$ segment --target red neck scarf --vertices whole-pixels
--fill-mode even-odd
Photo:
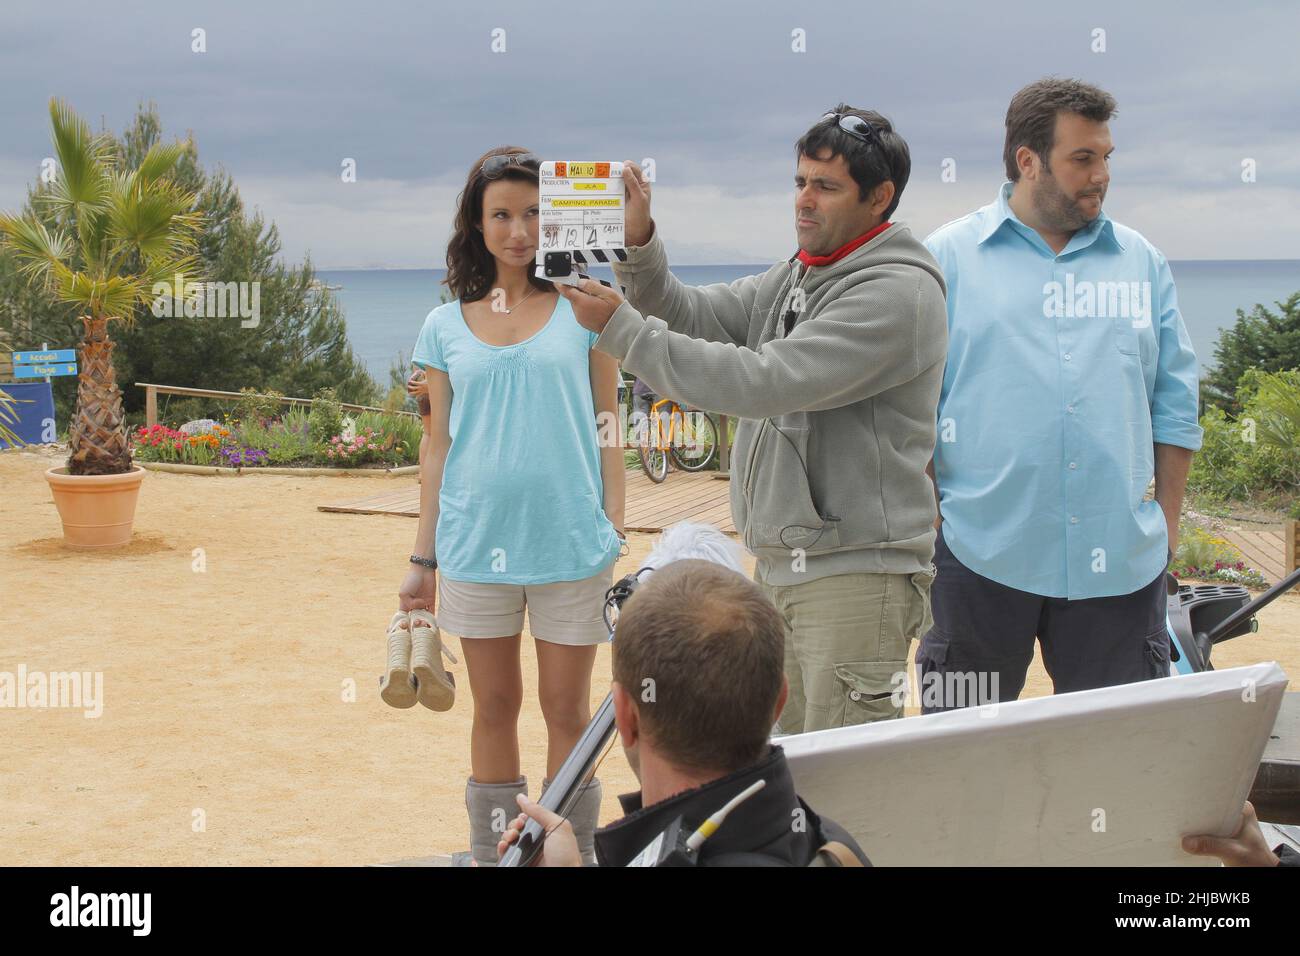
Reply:
[[[815,267],[828,265],[841,259],[883,232],[892,225],[891,221],[886,221],[866,233],[847,243],[828,255],[822,256],[814,256],[800,249],[796,257],[806,266]]]

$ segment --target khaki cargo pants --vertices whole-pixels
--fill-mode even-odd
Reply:
[[[929,595],[935,572],[932,568],[912,574],[859,573],[836,575],[788,586],[757,584],[780,611],[786,623],[785,670],[789,685],[789,697],[777,724],[781,733],[792,734],[901,717],[910,642],[931,628]]]

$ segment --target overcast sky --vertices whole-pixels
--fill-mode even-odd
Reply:
[[[1300,6],[1294,2],[1101,2],[1065,7],[1039,2],[900,3],[671,0],[656,2],[369,0],[362,2],[102,2],[4,0],[0,20],[0,209],[17,209],[50,149],[48,98],[63,96],[96,127],[124,128],[140,100],[156,101],[168,136],[193,131],[204,166],[228,168],[246,200],[278,224],[288,260],[310,253],[318,267],[441,267],[456,196],[474,159],[491,146],[517,143],[552,159],[655,159],[654,215],[677,262],[771,262],[793,253],[793,142],[838,100],[886,113],[910,144],[914,170],[897,215],[920,234],[992,200],[1001,181],[1002,122],[1009,97],[1022,85],[1049,74],[1079,77],[1107,88],[1119,101],[1107,213],[1140,231],[1175,259],[1300,258]],[[341,181],[343,159],[356,160],[357,183]],[[942,163],[956,162],[956,182],[941,182]],[[194,29],[205,30],[206,52],[192,52]],[[1242,182],[1244,160],[1254,160],[1256,182]],[[792,50],[796,29],[806,37],[806,53]],[[497,29],[504,31],[505,52],[492,52]]]

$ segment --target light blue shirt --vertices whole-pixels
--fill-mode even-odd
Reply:
[[[1013,214],[1008,202],[1013,184],[1007,182],[995,202],[938,229],[924,242],[946,274],[950,346],[938,411],[935,466],[945,542],[960,562],[984,577],[1028,593],[1074,600],[1130,593],[1151,582],[1167,565],[1168,533],[1161,506],[1143,497],[1154,472],[1154,443],[1199,449],[1197,362],[1179,312],[1170,268],[1164,256],[1138,233],[1101,215],[1071,238],[1059,255]]]
[[[428,314],[411,357],[414,364],[447,371],[453,392],[449,421],[451,442],[443,472],[435,544],[440,573],[453,580],[486,583],[533,584],[578,580],[594,575],[616,559],[620,547],[616,531],[603,509],[603,486],[588,355],[597,336],[578,325],[570,304],[561,296],[547,324],[530,338],[511,346],[492,346],[475,337],[465,322],[459,301],[443,305]]]

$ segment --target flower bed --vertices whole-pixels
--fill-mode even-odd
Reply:
[[[202,434],[191,434],[162,425],[155,425],[151,427],[141,427],[132,434],[133,456],[136,461],[151,462],[164,462],[199,465],[213,464],[230,435],[228,430],[221,428]]]
[[[243,420],[227,417],[222,423],[210,420],[186,422],[176,429],[163,424],[139,428],[131,433],[135,461],[194,466],[211,466],[241,469],[266,467],[387,470],[417,464],[422,425],[414,417],[365,412],[354,421],[348,417],[325,423],[338,426],[325,433],[318,414],[314,420],[302,409],[293,409],[275,420],[258,416]]]
[[[1171,566],[1171,573],[1180,580],[1191,579],[1217,581],[1254,587],[1264,587],[1268,583],[1259,571],[1246,565],[1241,556],[1226,540],[1216,537],[1204,528],[1195,525],[1181,529],[1178,551]]]

